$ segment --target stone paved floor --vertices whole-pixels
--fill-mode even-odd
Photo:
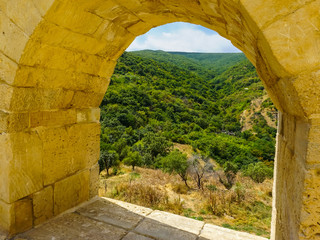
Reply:
[[[25,233],[19,235],[14,238],[16,240],[70,240],[76,239],[105,240],[266,240],[265,238],[259,237],[245,233],[219,227],[199,221],[184,217],[168,213],[150,209],[111,199],[101,198],[95,198],[89,202],[71,211],[51,220],[40,226]]]

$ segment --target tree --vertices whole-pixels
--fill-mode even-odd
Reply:
[[[115,152],[117,151],[111,150],[102,150],[100,154],[99,164],[100,166],[100,171],[103,171],[101,170],[106,169],[107,173],[108,177],[109,175],[109,170],[110,168],[119,166],[119,155]]]
[[[262,183],[266,178],[272,178],[273,176],[273,169],[262,162],[256,162],[258,163],[254,163],[250,164],[244,172],[244,175],[247,176],[251,177],[254,181],[258,183]]]
[[[187,187],[189,188],[187,181],[187,172],[189,165],[188,161],[187,160],[187,155],[182,153],[178,150],[176,149],[168,154],[167,156],[162,158],[161,161],[161,166],[164,171],[169,173],[171,174],[174,172],[179,175],[184,182]]]
[[[154,160],[158,155],[161,156],[165,156],[169,153],[172,148],[173,144],[169,141],[163,136],[159,133],[148,132],[142,140],[142,151],[144,156],[143,157],[145,160],[145,164],[148,165],[152,165],[154,164]]]
[[[188,168],[188,172],[192,178],[193,178],[197,185],[198,189],[201,189],[203,185],[203,181],[204,179],[205,173],[212,172],[213,172],[213,165],[209,162],[209,158],[203,155],[199,155],[197,154],[188,159],[188,163],[189,167]]]
[[[235,182],[236,173],[238,172],[238,167],[236,164],[229,161],[225,163],[223,167],[225,178],[226,179],[222,178],[219,174],[219,181],[229,190],[231,189]]]
[[[136,151],[132,152],[129,152],[127,157],[123,160],[124,164],[129,165],[133,166],[132,167],[132,171],[134,171],[135,166],[137,166],[141,165],[142,161],[142,159],[140,153]]]

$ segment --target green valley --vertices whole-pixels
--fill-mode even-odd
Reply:
[[[128,188],[146,171],[161,171],[167,179],[176,176],[174,188],[179,188],[172,199],[172,194],[167,197],[167,208],[159,202],[147,206],[170,211],[170,200],[179,202],[181,209],[172,211],[186,216],[186,211],[210,214],[220,218],[226,214],[237,220],[225,220],[220,225],[267,236],[271,213],[271,187],[270,182],[273,175],[273,161],[275,152],[276,118],[276,110],[266,93],[253,65],[240,53],[221,54],[166,52],[146,50],[135,52],[125,52],[118,61],[108,90],[101,105],[101,153],[99,162],[101,171],[106,170],[103,178],[104,184],[109,184],[109,196],[137,203],[131,196],[128,200]],[[262,209],[264,225],[260,223],[262,230],[250,223],[239,223],[239,219],[245,215],[248,208]],[[184,206],[179,199],[182,193],[186,199],[196,191],[202,193],[208,205],[196,209]],[[251,199],[249,203],[244,201],[246,189],[251,187],[258,188],[262,182],[267,182],[266,198],[252,197],[250,192]],[[236,205],[227,213],[221,209],[224,198],[229,199]],[[122,188],[112,184],[118,176],[121,180],[122,175],[130,184]],[[130,166],[135,171],[131,173],[124,165]],[[162,185],[174,184],[169,181]],[[184,205],[189,205],[185,199]],[[146,192],[152,192],[149,188]]]

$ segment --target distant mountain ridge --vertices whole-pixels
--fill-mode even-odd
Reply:
[[[182,64],[186,65],[187,69],[192,71],[201,72],[205,71],[210,72],[209,76],[212,75],[220,74],[226,70],[230,67],[243,60],[247,60],[243,53],[198,53],[176,52],[167,52],[159,50],[143,50],[139,51],[130,52],[138,56],[152,59],[156,61],[163,62],[169,62],[178,66]]]

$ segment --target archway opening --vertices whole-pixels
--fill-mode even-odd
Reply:
[[[3,43],[0,47],[1,85],[1,141],[4,146],[1,150],[0,195],[0,226],[9,233],[14,234],[29,229],[83,202],[96,195],[95,181],[98,175],[99,129],[99,105],[103,98],[116,61],[133,39],[152,28],[170,22],[182,21],[199,24],[215,30],[238,46],[256,67],[270,96],[280,112],[276,163],[272,239],[304,238],[311,239],[319,236],[319,226],[316,222],[319,206],[318,196],[319,114],[319,47],[319,24],[318,17],[319,1],[298,2],[294,1],[271,2],[265,1],[188,1],[145,0],[75,1],[39,1],[27,0],[22,3],[14,1],[4,1],[1,5],[1,39]],[[25,212],[25,217],[18,217],[21,212]]]
[[[229,228],[269,237],[271,221],[273,163],[275,152],[275,144],[277,112],[258,77],[254,67],[244,55],[227,41],[212,31],[199,26],[176,23],[161,26],[159,32],[154,30],[136,41],[129,48],[119,59],[108,90],[101,105],[101,151],[99,163],[101,172],[100,179],[100,195],[110,197],[153,208],[164,210]],[[146,48],[161,49],[166,51],[149,50],[131,51]],[[195,49],[200,43],[200,50]]]

